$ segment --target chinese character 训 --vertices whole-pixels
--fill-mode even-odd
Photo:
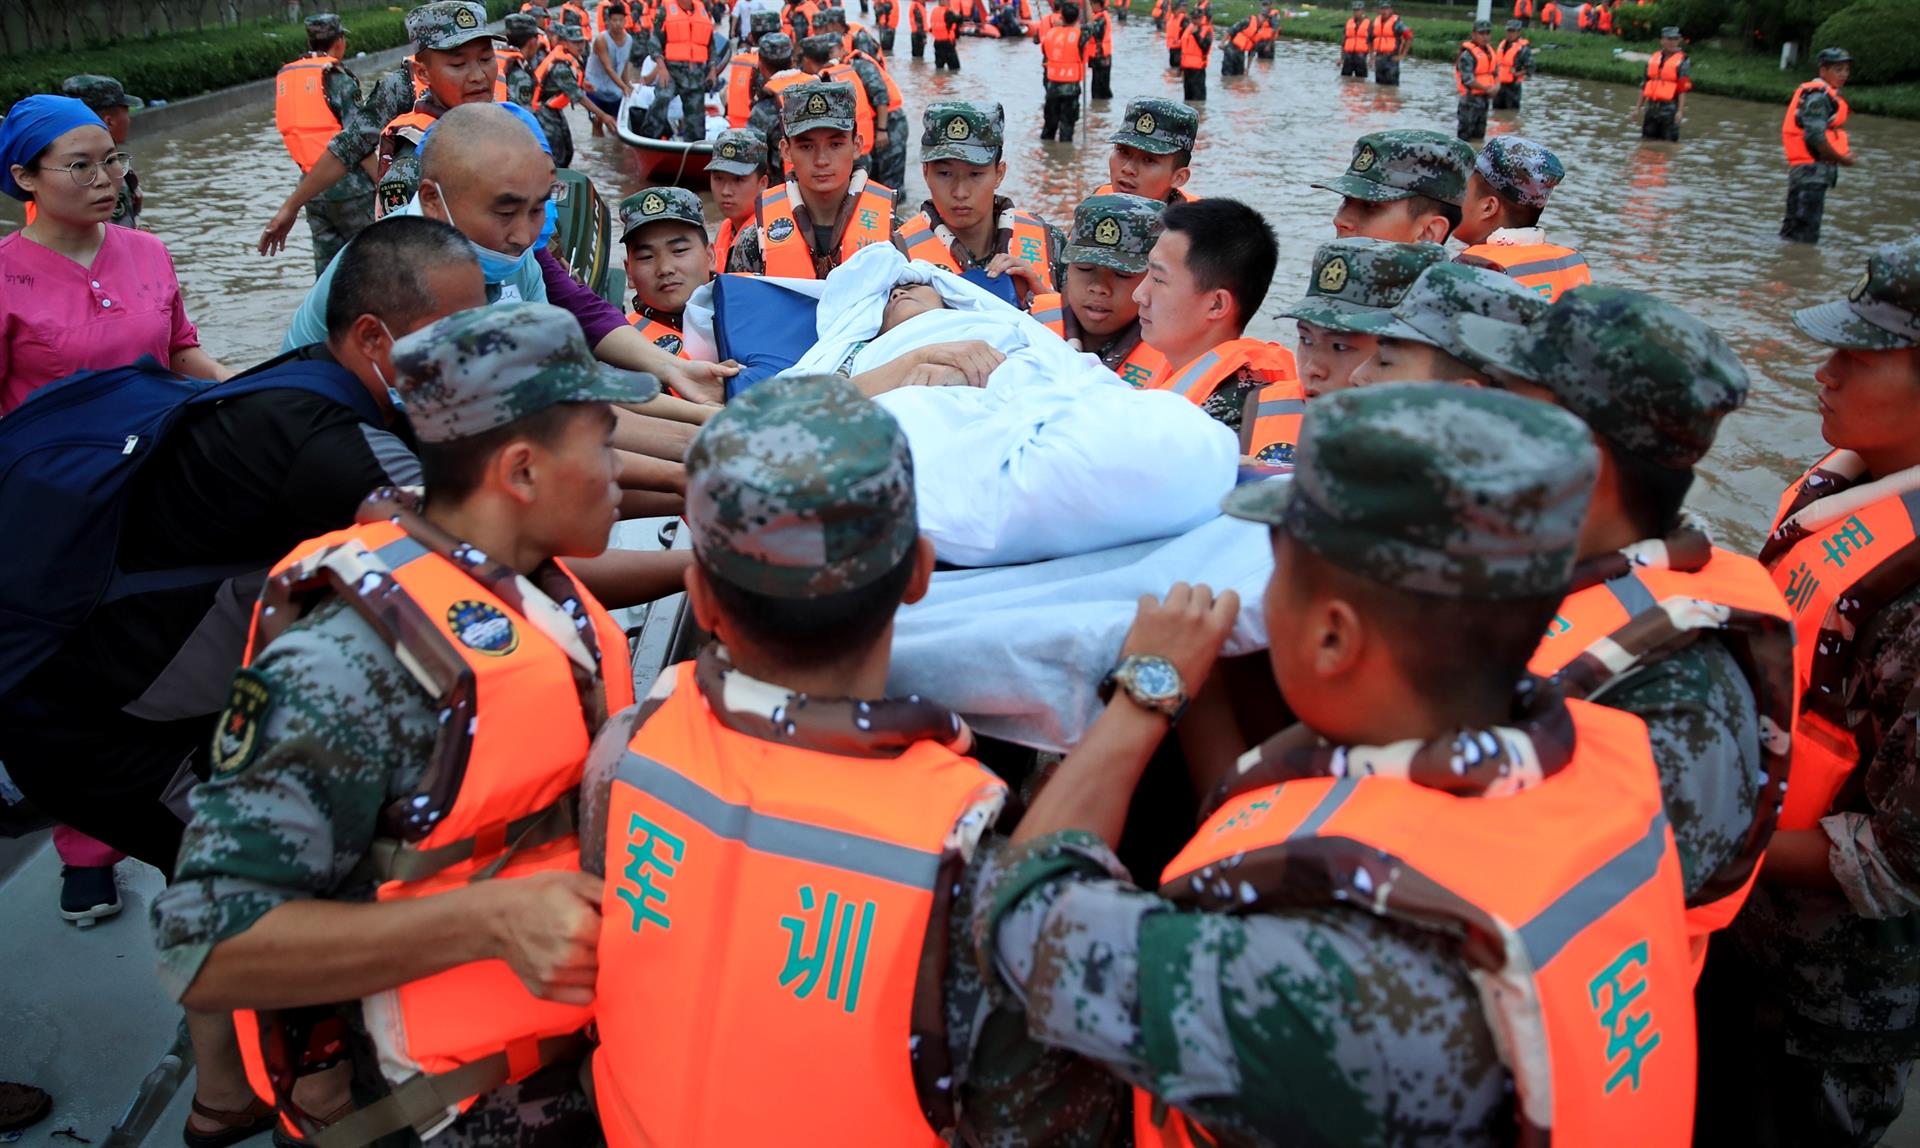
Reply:
[[[1805,607],[1819,587],[1819,579],[1814,577],[1807,563],[1803,562],[1789,572],[1785,597],[1796,613],[1800,612]]]
[[[807,999],[819,985],[823,971],[827,973],[827,1000],[840,1002],[845,1013],[856,1012],[876,907],[872,901],[857,904],[829,890],[821,902],[809,884],[799,887],[800,916],[782,916],[778,924],[789,933],[786,960],[779,978],[780,987],[791,988],[797,998]],[[811,933],[811,950],[803,952]]]

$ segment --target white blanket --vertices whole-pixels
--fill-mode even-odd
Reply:
[[[913,449],[921,526],[945,562],[965,566],[1007,565],[1082,553],[1180,533],[1212,518],[1234,479],[1239,452],[1234,434],[1179,395],[1130,389],[1093,357],[1076,352],[1050,330],[986,291],[943,269],[907,260],[891,246],[865,248],[829,276],[818,311],[819,342],[788,374],[832,373],[864,341],[852,363],[854,374],[931,344],[978,338],[1008,356],[983,387],[907,387],[883,394],[876,400],[899,420]],[[927,312],[876,338],[889,290],[905,281],[931,283],[951,309]]]

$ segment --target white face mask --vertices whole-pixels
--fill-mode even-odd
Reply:
[[[469,237],[468,241],[480,263],[485,281],[492,286],[507,283],[518,277],[528,262],[534,259],[538,244],[531,245],[518,256],[510,256],[483,246]],[[460,229],[442,193],[436,183],[435,192],[448,223],[456,229]]]
[[[386,392],[390,402],[395,410],[404,411],[405,407],[404,401],[397,390],[388,382],[376,359],[369,358],[369,364]],[[384,322],[376,317],[377,322],[390,341],[390,355],[392,344],[398,340]]]

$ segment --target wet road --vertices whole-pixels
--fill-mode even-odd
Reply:
[[[1859,116],[1849,125],[1860,160],[1828,198],[1827,241],[1817,249],[1782,244],[1775,238],[1786,184],[1778,137],[1781,108],[1696,94],[1679,145],[1644,143],[1628,119],[1636,94],[1629,86],[1544,77],[1529,83],[1524,111],[1494,113],[1492,133],[1520,131],[1553,147],[1570,172],[1543,220],[1552,238],[1583,250],[1600,281],[1658,291],[1714,323],[1740,351],[1756,381],[1748,406],[1729,420],[1693,499],[1727,542],[1754,546],[1781,486],[1821,451],[1811,375],[1822,356],[1786,320],[1789,309],[1836,297],[1856,280],[1872,246],[1911,233],[1920,217],[1920,123]],[[1306,185],[1342,170],[1355,136],[1391,126],[1452,129],[1455,94],[1448,68],[1409,59],[1399,90],[1339,79],[1333,46],[1282,40],[1273,63],[1253,62],[1250,76],[1223,81],[1214,66],[1191,186],[1203,195],[1232,195],[1263,209],[1281,237],[1280,271],[1253,333],[1293,343],[1292,324],[1274,316],[1303,292],[1312,248],[1330,238],[1335,196]],[[134,130],[150,228],[167,241],[208,349],[230,364],[247,364],[271,354],[312,276],[304,224],[281,258],[260,259],[251,244],[296,176],[264,103],[148,139]],[[907,57],[904,33],[894,69],[918,137],[918,109],[937,98],[1001,99],[1007,109],[1007,195],[1059,223],[1106,178],[1106,140],[1130,95],[1180,96],[1150,22],[1139,20],[1119,32],[1114,101],[1095,103],[1082,122],[1078,147],[1038,141],[1041,88],[1038,52],[1030,43],[964,40],[960,74],[940,73]],[[580,166],[613,199],[638,187],[637,167],[618,140],[588,138],[585,117],[572,113]],[[923,199],[917,165],[910,165],[909,204]]]

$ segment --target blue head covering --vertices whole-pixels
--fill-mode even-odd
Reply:
[[[11,168],[15,165],[25,166],[58,137],[78,127],[92,125],[105,129],[105,124],[97,114],[80,100],[62,96],[37,94],[15,102],[0,125],[0,192],[23,202],[29,197],[11,176]]]
[[[528,127],[541,150],[551,158],[552,148],[544,130],[529,110],[514,102],[499,102],[495,105],[507,110]],[[546,206],[546,217],[541,231],[533,244],[534,248],[544,248],[557,227],[557,204],[549,200]],[[430,125],[419,141],[418,150],[423,151],[434,130]]]

